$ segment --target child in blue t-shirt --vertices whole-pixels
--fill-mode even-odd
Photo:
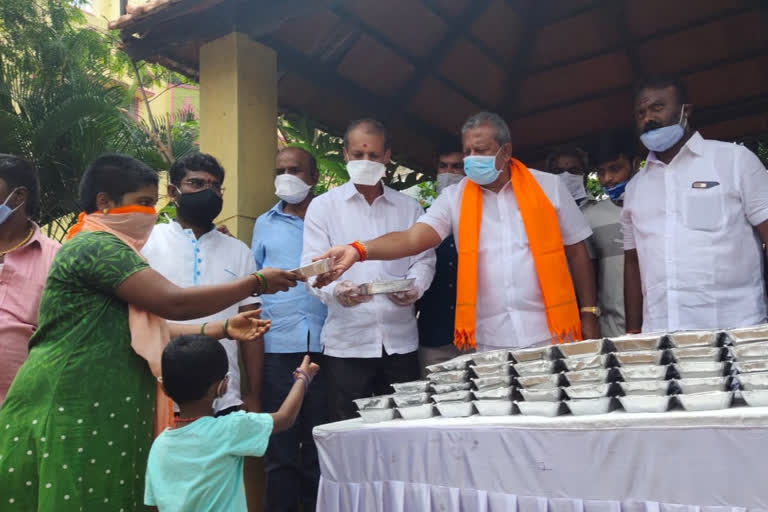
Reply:
[[[290,428],[294,423],[301,407],[304,395],[319,366],[306,357],[294,373],[295,382],[279,410],[274,413],[248,413],[241,411],[214,418],[212,410],[214,400],[226,393],[228,361],[225,350],[218,341],[204,335],[184,335],[172,340],[162,354],[162,381],[165,391],[179,406],[180,412],[175,428],[167,429],[156,438],[150,450],[147,466],[144,501],[146,505],[157,506],[160,512],[183,511],[247,511],[243,477],[243,461],[245,456],[262,456],[266,449],[270,435]]]

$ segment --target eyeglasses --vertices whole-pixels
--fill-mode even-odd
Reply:
[[[200,191],[204,189],[208,188],[218,193],[223,193],[225,189],[220,182],[216,181],[210,181],[202,179],[196,178],[189,178],[182,181],[182,184],[194,191]]]
[[[567,172],[567,173],[575,175],[580,175],[584,174],[583,169],[578,167],[573,167],[569,168],[554,168],[550,169],[550,173],[559,175]]]

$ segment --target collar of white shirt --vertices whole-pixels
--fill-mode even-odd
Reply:
[[[342,185],[342,192],[344,200],[349,200],[357,196],[363,197],[356,187],[355,184],[350,181]],[[380,197],[390,203],[393,203],[392,195],[400,193],[382,183],[383,193]]]

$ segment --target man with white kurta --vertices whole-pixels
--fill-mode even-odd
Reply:
[[[582,338],[597,338],[600,334],[593,269],[584,242],[592,232],[568,191],[557,176],[529,169],[512,157],[512,146],[508,125],[496,114],[484,112],[471,117],[461,128],[466,178],[443,192],[421,218],[407,230],[393,232],[375,239],[332,248],[321,256],[334,258],[334,271],[317,279],[315,286],[322,286],[360,260],[391,260],[418,253],[436,246],[452,232],[457,241],[459,255],[456,311],[455,344],[462,349],[520,348],[557,341],[562,342]],[[569,265],[573,273],[572,285]]]
[[[421,250],[382,262],[370,262],[360,265],[347,275],[345,280],[312,291],[328,306],[328,313],[321,335],[324,352],[323,369],[328,379],[329,411],[332,420],[348,419],[357,416],[353,399],[391,392],[390,383],[417,379],[419,374],[417,355],[418,337],[414,305],[431,283],[435,268],[435,255],[430,246]],[[344,155],[351,181],[327,192],[311,201],[305,216],[302,263],[307,264],[315,256],[362,233],[374,237],[395,229],[405,229],[418,219],[423,210],[417,201],[386,186],[381,182],[390,158],[390,150],[386,128],[379,122],[371,118],[351,122],[344,137]],[[384,295],[361,295],[358,286],[367,282],[406,279],[415,279],[410,290]]]
[[[640,84],[636,90],[634,111],[637,130],[641,141],[650,151],[645,165],[627,185],[622,216],[625,252],[625,292],[626,326],[628,332],[643,332],[727,328],[757,324],[765,321],[767,315],[761,246],[768,241],[768,173],[756,155],[744,147],[735,144],[705,139],[691,127],[688,120],[692,111],[685,86],[675,77],[654,77]]]

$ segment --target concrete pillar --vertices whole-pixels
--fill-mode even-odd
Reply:
[[[277,144],[277,75],[276,54],[272,49],[254,41],[243,33],[231,33],[200,47],[200,150],[215,156],[222,164],[226,171],[223,209],[216,223],[225,223],[232,234],[250,245],[253,225],[257,216],[268,210],[275,202],[272,172]]]
[[[223,210],[215,223],[225,223],[231,233],[250,246],[255,219],[275,203],[273,176],[277,138],[276,120],[277,116],[277,75],[276,56],[273,50],[250,39],[242,33],[231,33],[200,47],[200,151],[214,155],[226,170]],[[244,477],[249,512],[263,511],[264,479],[263,458],[248,457],[245,461]]]

